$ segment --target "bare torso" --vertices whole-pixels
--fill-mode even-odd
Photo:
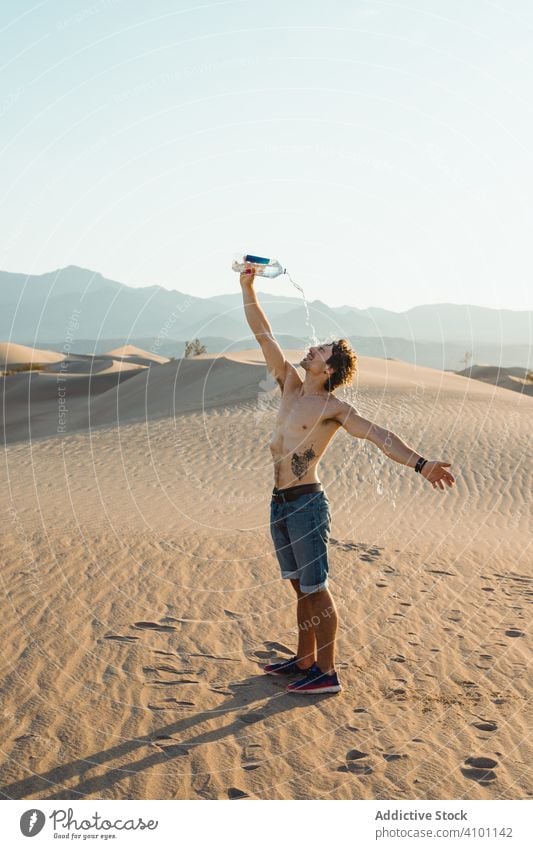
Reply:
[[[282,391],[282,398],[270,444],[274,465],[274,476],[275,486],[279,489],[302,484],[318,482],[317,466],[329,443],[341,425],[331,417],[338,412],[339,402],[334,395],[302,395],[302,382],[295,371],[290,370]]]

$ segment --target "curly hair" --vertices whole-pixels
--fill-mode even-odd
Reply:
[[[334,391],[338,387],[347,384],[352,383],[357,367],[357,356],[346,339],[340,339],[332,343],[332,353],[326,363],[335,369],[333,373],[329,375],[323,387],[330,392]]]

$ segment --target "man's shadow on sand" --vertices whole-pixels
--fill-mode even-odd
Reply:
[[[153,731],[87,757],[54,768],[41,775],[34,775],[0,787],[0,799],[24,799],[38,793],[40,799],[77,799],[109,789],[114,783],[127,777],[183,756],[196,747],[223,739],[269,717],[288,711],[295,711],[309,704],[304,697],[282,691],[272,694],[272,678],[264,675],[258,676],[254,675],[232,686],[236,689],[231,698],[220,706],[190,715]],[[217,718],[239,710],[239,716],[223,727],[184,738],[185,733],[196,725],[213,718]],[[98,766],[126,756],[131,754],[132,762],[110,769],[102,775],[83,779],[83,774]],[[147,746],[153,747],[158,738],[174,737],[174,745],[166,746],[137,760],[132,759],[137,751]],[[243,689],[253,684],[252,699],[243,704]],[[60,790],[56,788],[78,775],[80,783]],[[267,704],[262,705],[261,713],[250,710],[250,703],[266,700]],[[313,696],[313,704],[317,704],[328,696]]]

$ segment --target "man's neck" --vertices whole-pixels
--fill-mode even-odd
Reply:
[[[301,388],[300,393],[300,397],[309,396],[316,396],[329,397],[330,394],[324,387],[322,382],[322,386],[317,380],[316,382],[308,381],[306,377]]]

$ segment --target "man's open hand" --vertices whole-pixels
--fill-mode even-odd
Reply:
[[[433,488],[440,487],[441,490],[445,490],[444,482],[451,488],[455,482],[455,478],[447,469],[451,464],[446,462],[438,461],[427,461],[424,465],[420,474],[432,484]]]
[[[256,269],[253,267],[251,267],[240,273],[240,282],[241,286],[244,285],[251,285],[254,281]]]

